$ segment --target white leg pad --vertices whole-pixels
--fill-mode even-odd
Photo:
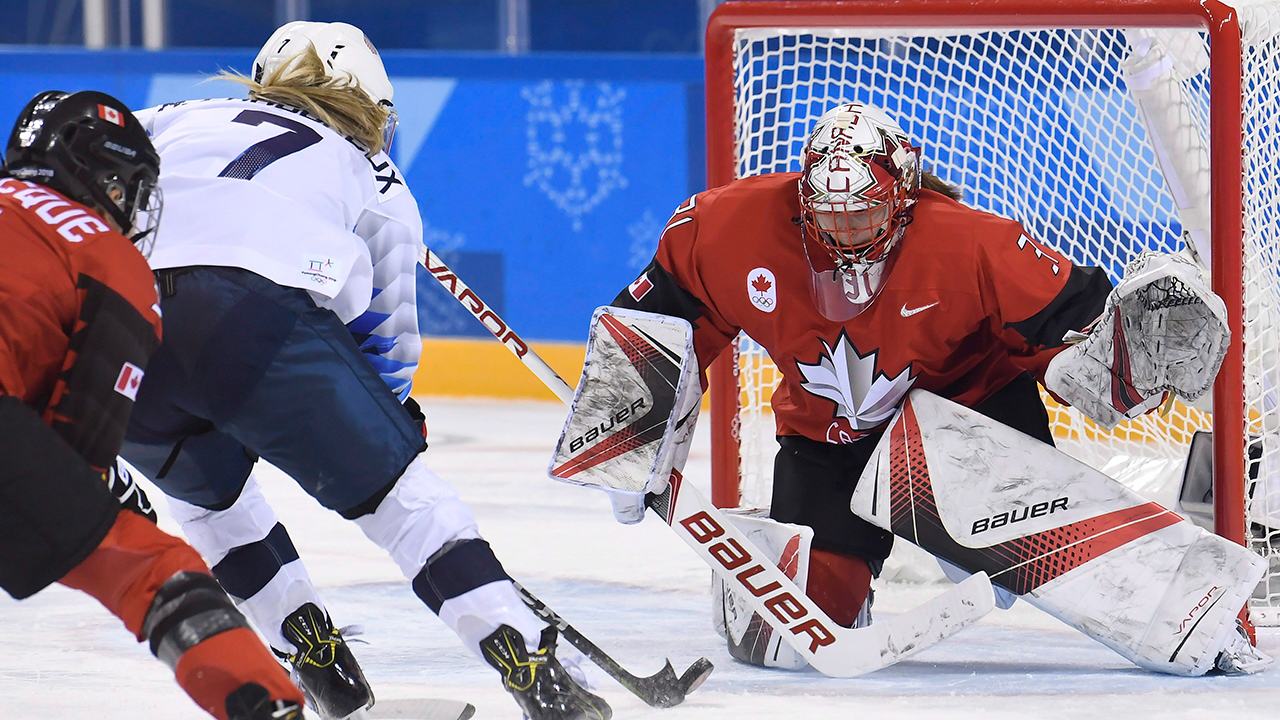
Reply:
[[[1143,668],[1176,675],[1199,676],[1212,669],[1218,653],[1225,648],[1236,627],[1236,617],[1265,570],[1265,562],[1243,547],[1207,532],[1184,520],[1118,547],[1040,587],[1023,597],[1031,604],[1077,628]]]
[[[1200,675],[1212,668],[1219,653],[1234,642],[1235,618],[1266,569],[1265,561],[1244,547],[1208,533],[1070,456],[957,404],[921,390],[913,390],[882,437],[853,494],[851,511],[967,571],[984,571],[997,583],[1145,668],[1178,675]]]
[[[747,599],[720,575],[713,571],[712,586],[712,614],[715,631],[729,643],[731,655],[738,647],[738,653],[750,658],[749,663],[796,671],[808,664],[793,648],[753,611]],[[809,527],[776,521],[764,515],[762,511],[726,512],[726,516],[741,531],[802,590],[806,590],[813,530]]]
[[[408,466],[389,494],[383,499],[374,513],[357,518],[355,522],[371,540],[388,552],[406,577],[412,580],[431,557],[449,541],[481,538],[474,516],[471,511],[458,497],[452,487],[427,467],[423,454],[419,454]]]

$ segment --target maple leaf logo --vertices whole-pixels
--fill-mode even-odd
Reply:
[[[762,275],[759,275],[753,279],[751,286],[757,291],[763,293],[768,291],[773,284]]]
[[[797,361],[797,366],[803,377],[802,388],[812,394],[834,402],[836,406],[835,416],[844,418],[857,430],[870,430],[891,417],[914,381],[909,366],[893,378],[875,374],[877,351],[862,357],[851,342],[843,329],[834,347],[821,340],[824,349],[817,363],[811,365]]]

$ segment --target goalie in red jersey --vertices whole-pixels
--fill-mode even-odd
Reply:
[[[1101,268],[1078,266],[1028,234],[1018,222],[961,205],[958,192],[922,170],[920,152],[893,119],[878,109],[855,102],[834,107],[817,121],[806,142],[802,171],[744,178],[694,196],[676,210],[664,231],[653,263],[611,304],[686,319],[692,324],[697,365],[703,371],[743,331],[767,350],[782,377],[771,401],[781,448],[775,461],[771,519],[813,528],[806,592],[837,624],[856,626],[867,602],[871,581],[890,552],[894,534],[851,511],[851,498],[889,423],[911,390],[929,391],[1051,446],[1053,441],[1037,381],[1105,425],[1159,407],[1164,391],[1134,389],[1130,368],[1112,371],[1110,349],[1082,344],[1065,354],[1064,335],[1085,330],[1112,308],[1113,285]],[[755,621],[728,635],[731,654],[743,661],[787,667],[800,662],[775,642],[766,653],[768,626]],[[643,498],[614,494],[615,513],[625,522],[640,519]],[[1197,392],[1206,391],[1218,366],[1206,360],[1185,373]],[[1207,661],[1197,660],[1196,672],[1204,672],[1230,628],[1206,642]],[[986,570],[997,587],[1013,588],[996,566],[969,566],[964,571]],[[1210,356],[1226,343],[1220,334],[1206,340]],[[1125,656],[1147,666],[1144,650]],[[1163,377],[1156,386],[1187,388]],[[1185,264],[1163,255],[1156,263]]]
[[[18,600],[31,596],[55,581],[95,597],[174,671],[178,682],[200,707],[221,720],[300,720],[302,697],[190,545],[159,530],[144,498],[116,469],[116,457],[147,361],[159,343],[161,322],[155,281],[138,246],[147,244],[159,218],[159,158],[141,125],[121,102],[103,93],[49,91],[36,96],[22,112],[9,139],[0,184],[0,379],[0,586]]]

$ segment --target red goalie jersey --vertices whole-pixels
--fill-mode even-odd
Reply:
[[[825,257],[812,243],[806,256],[797,190],[798,173],[779,173],[743,179],[695,196],[675,212],[664,232],[653,264],[614,301],[615,305],[683,317],[695,327],[695,349],[704,370],[741,330],[766,348],[784,378],[771,399],[779,435],[802,435],[827,443],[851,443],[889,419],[907,391],[915,386],[973,407],[1026,370],[1042,381],[1049,360],[1061,349],[1064,332],[1083,328],[1101,313],[1111,283],[1100,269],[1079,267],[1031,237],[1014,221],[971,209],[936,192],[921,190],[912,221],[892,255],[880,295],[864,312],[845,322],[834,322],[819,312],[810,291],[813,273],[808,257]]]

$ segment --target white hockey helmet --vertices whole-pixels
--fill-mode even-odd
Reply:
[[[809,259],[814,271],[813,298],[819,309],[830,319],[843,322],[859,314],[874,301],[883,285],[892,251],[912,219],[912,210],[918,198],[920,186],[920,151],[896,122],[882,110],[862,103],[845,103],[828,110],[816,122],[805,143],[803,167],[798,186],[806,255],[811,242],[824,249],[835,269],[821,269]]]
[[[253,80],[260,83],[279,68],[296,61],[308,46],[313,46],[326,67],[327,75],[332,78],[344,77],[367,94],[375,103],[384,107],[390,112],[384,132],[384,149],[389,147],[398,121],[392,100],[394,91],[376,48],[359,28],[346,23],[336,22],[331,23],[300,21],[294,21],[279,27],[263,46],[253,63]]]

